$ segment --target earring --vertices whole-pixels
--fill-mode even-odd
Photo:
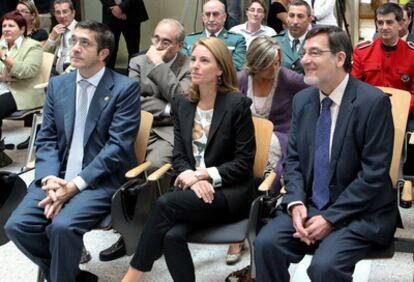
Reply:
[[[223,83],[222,77],[221,76],[217,76],[217,85],[221,86]]]

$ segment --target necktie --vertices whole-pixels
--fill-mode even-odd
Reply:
[[[216,37],[216,36],[213,32],[212,34],[211,32],[210,37]]]
[[[311,0],[311,7],[314,8],[315,0]]]
[[[61,36],[60,53],[56,63],[56,71],[60,74],[64,72],[64,71],[63,67],[68,54],[69,49],[66,43],[66,36],[68,32],[68,29],[66,29],[66,30]]]
[[[72,136],[71,144],[67,161],[66,169],[65,180],[72,181],[82,170],[82,166],[84,151],[83,147],[85,126],[88,110],[88,101],[87,88],[91,85],[88,81],[83,79],[78,82],[79,90],[78,100],[76,103],[76,108],[74,128]]]
[[[298,40],[297,38],[293,40],[292,45],[292,51],[294,54],[297,53],[299,44],[300,43],[299,38]]]
[[[330,141],[331,119],[330,107],[332,103],[332,99],[325,97],[322,101],[322,110],[316,124],[315,139],[314,166],[314,177],[312,199],[313,202],[318,209],[324,208],[328,203],[330,198],[329,185],[329,151]]]

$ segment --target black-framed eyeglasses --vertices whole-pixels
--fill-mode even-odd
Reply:
[[[324,50],[317,48],[312,48],[306,51],[304,48],[299,54],[300,58],[303,58],[307,53],[308,55],[309,56],[313,58],[316,58],[322,56],[323,53],[333,53],[333,51],[331,50]]]

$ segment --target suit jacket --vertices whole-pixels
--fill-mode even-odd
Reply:
[[[19,110],[29,109],[39,107],[43,105],[44,99],[43,90],[32,88],[37,84],[41,83],[40,71],[42,63],[42,48],[39,42],[26,37],[25,36],[19,49],[13,49],[8,56],[13,58],[13,65],[9,73],[9,74],[18,80],[9,83],[8,86]],[[6,72],[4,64],[0,61],[0,73]]]
[[[216,188],[222,190],[227,200],[232,217],[237,217],[246,215],[253,196],[253,166],[256,148],[255,143],[254,130],[250,108],[251,100],[243,95],[234,93],[218,93],[216,98],[213,115],[204,156],[206,167],[216,166],[222,179],[222,187]],[[173,110],[176,121],[174,131],[173,168],[179,173],[188,169],[195,170],[195,161],[193,153],[192,138],[193,126],[196,108],[196,103],[190,102],[185,96],[176,96],[175,98]]]
[[[234,65],[237,71],[241,70],[243,66],[245,58],[246,52],[246,42],[243,36],[236,33],[230,32],[223,28],[218,37],[220,39],[224,41],[232,55]],[[186,36],[184,42],[184,46],[181,51],[184,54],[190,57],[192,53],[192,47],[195,42],[200,38],[207,36],[206,31],[190,34]]]
[[[288,34],[288,32],[284,32],[273,37],[279,44],[281,47],[283,53],[282,60],[282,66],[283,66],[294,71],[302,74],[304,73],[303,68],[303,67],[300,62],[300,57],[299,55],[303,49],[303,42],[299,48],[298,52],[294,53],[291,46],[290,40]]]
[[[369,240],[382,244],[389,244],[393,237],[399,215],[396,201],[397,197],[396,190],[392,188],[389,171],[392,156],[394,131],[389,98],[379,90],[350,76],[340,107],[333,137],[330,158],[330,179],[329,183],[330,197],[330,203],[327,208],[321,211],[321,215],[336,228],[347,226],[353,231]],[[291,129],[289,137],[288,154],[285,164],[284,176],[287,192],[281,204],[285,207],[293,201],[301,201],[306,204],[311,203],[313,180],[314,136],[316,124],[320,111],[319,89],[310,87],[298,93],[294,98]]]
[[[138,83],[107,68],[97,87],[90,105],[85,127],[83,168],[79,176],[93,189],[105,189],[112,194],[124,181],[124,173],[137,164],[133,150],[133,146],[139,125],[140,117],[139,87]],[[36,141],[36,161],[35,182],[38,186],[42,178],[51,175],[64,177],[65,167],[73,132],[75,116],[76,80],[76,71],[67,74],[53,77],[49,82],[46,101],[44,107],[43,122]]]
[[[295,94],[303,89],[309,87],[303,81],[303,75],[299,74],[284,67],[281,67],[278,74],[277,85],[273,96],[269,119],[274,124],[274,134],[277,136],[281,146],[282,152],[282,157],[274,170],[279,178],[281,176],[283,165],[287,152],[288,134],[290,129],[290,125],[292,113],[292,101]],[[241,92],[246,95],[248,90],[248,75],[246,71],[242,71],[237,74],[238,78],[239,86]]]
[[[123,0],[119,5],[121,10],[126,14],[128,24],[133,24],[135,25],[148,20],[148,16],[146,8],[143,0]],[[100,0],[102,4],[103,22],[107,24],[115,20],[119,20],[113,16],[110,7],[116,5],[114,0]]]
[[[165,114],[165,109],[167,104],[171,104],[174,96],[183,94],[190,82],[189,58],[179,52],[171,67],[166,64],[155,65],[149,62],[146,55],[141,55],[131,59],[129,65],[129,77],[139,81],[141,89],[141,109],[153,113],[154,119],[154,124],[152,130],[158,136],[172,145],[174,140],[173,127],[173,122],[171,116]]]

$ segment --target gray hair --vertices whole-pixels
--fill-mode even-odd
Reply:
[[[281,48],[279,44],[269,36],[262,36],[254,38],[250,44],[246,54],[246,58],[245,69],[249,75],[254,75],[261,71],[265,70],[271,66],[275,63],[275,59],[277,56],[280,63],[281,59]]]
[[[161,20],[157,25],[158,26],[162,24],[171,25],[175,25],[177,28],[178,32],[176,36],[176,41],[179,43],[183,42],[186,36],[184,27],[180,22],[175,19],[171,18],[165,18]]]

